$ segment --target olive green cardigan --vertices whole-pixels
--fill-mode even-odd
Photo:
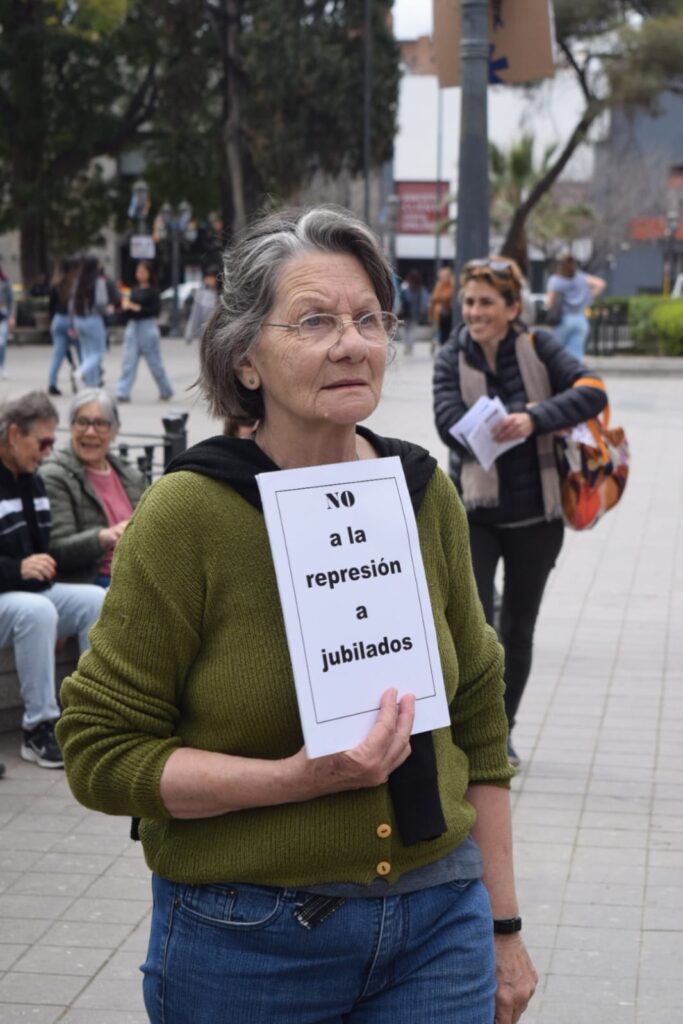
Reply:
[[[476,813],[463,796],[470,782],[508,785],[512,772],[507,762],[501,648],[484,618],[472,575],[466,517],[451,482],[437,469],[429,483],[417,520],[453,726],[433,732],[441,800],[448,831],[438,839],[405,847],[399,840],[388,785],[345,792],[305,802],[245,810],[207,819],[171,819],[160,798],[160,778],[168,756],[183,745],[249,757],[277,759],[294,755],[303,742],[277,586],[263,516],[226,483],[189,472],[175,472],[150,487],[117,548],[113,583],[78,669],[61,687],[64,714],[56,726],[72,791],[84,805],[104,812],[142,817],[141,836],[148,866],[167,879],[196,884],[231,880],[299,887],[333,880],[369,884],[390,865],[389,884],[406,871],[437,860],[458,845],[470,831]],[[393,826],[389,837],[377,835],[380,823]]]
[[[41,466],[40,473],[45,483],[51,507],[50,551],[57,562],[57,579],[61,582],[94,582],[105,553],[98,542],[99,531],[109,525],[105,511],[86,473],[84,465],[70,447],[57,452]],[[107,459],[117,474],[134,510],[147,486],[147,481],[141,472],[110,452]]]

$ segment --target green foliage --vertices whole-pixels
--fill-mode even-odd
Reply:
[[[683,299],[668,299],[656,304],[652,312],[652,320],[660,339],[661,349],[667,355],[683,356]]]

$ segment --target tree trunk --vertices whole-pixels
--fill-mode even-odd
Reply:
[[[28,290],[41,274],[49,275],[47,238],[44,219],[40,217],[25,219],[20,227],[20,260],[21,276],[24,289]]]
[[[241,138],[240,77],[239,66],[240,62],[239,39],[241,26],[242,0],[221,0],[219,8],[213,5],[208,8],[211,22],[219,43],[222,67],[222,143],[225,162],[222,178],[222,210],[223,228],[226,239],[243,228],[246,222],[246,209]]]
[[[515,259],[524,270],[528,264],[526,226],[527,218],[541,198],[553,185],[580,144],[585,141],[589,129],[604,107],[598,101],[589,104],[563,149],[541,178],[537,181],[524,202],[519,205],[514,214],[501,250],[501,254]]]

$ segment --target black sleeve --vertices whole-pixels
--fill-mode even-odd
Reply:
[[[0,556],[0,593],[17,590],[22,590],[26,589],[26,585],[21,576],[21,559],[15,558],[8,556]]]
[[[598,377],[564,349],[550,333],[543,331],[534,332],[535,351],[545,365],[549,375],[553,396],[528,409],[534,422],[535,432],[541,434],[548,433],[581,423],[598,415],[607,403],[607,394],[600,389],[584,385],[574,388],[575,381],[584,376]]]
[[[449,448],[465,455],[470,455],[469,451],[457,442],[448,429],[467,412],[468,407],[464,402],[460,391],[458,350],[452,339],[442,346],[436,357],[433,376],[433,403],[435,422],[440,438]]]

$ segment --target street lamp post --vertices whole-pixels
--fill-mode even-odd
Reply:
[[[663,292],[666,296],[670,294],[675,278],[676,246],[676,238],[679,220],[678,208],[671,208],[668,212],[666,217],[667,229],[667,236],[663,288]]]
[[[172,335],[177,334],[179,326],[179,306],[178,291],[180,272],[180,262],[181,244],[183,240],[192,241],[197,235],[192,226],[192,206],[186,201],[182,201],[176,210],[167,202],[163,204],[159,211],[164,237],[169,240],[171,255],[171,282],[173,290],[172,310],[169,327]]]
[[[489,240],[488,130],[487,115],[487,93],[489,69],[488,0],[462,0],[462,27],[460,47],[461,85],[461,123],[458,182],[458,209],[456,233],[456,280],[468,259],[488,255]]]
[[[396,272],[397,259],[397,236],[399,223],[400,203],[400,196],[392,192],[387,198],[387,208],[388,212],[387,219],[388,223],[389,259],[393,270]]]
[[[131,215],[136,218],[137,227],[136,230],[139,235],[144,235],[148,233],[147,228],[147,215],[149,200],[149,188],[146,182],[142,179],[138,179],[132,187]]]

